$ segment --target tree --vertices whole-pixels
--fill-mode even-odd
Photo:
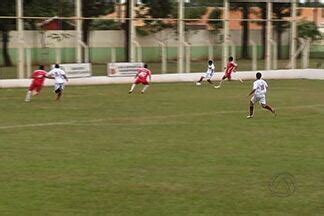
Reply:
[[[278,58],[281,59],[282,57],[282,51],[281,53],[282,47],[282,35],[285,31],[286,29],[290,27],[290,22],[278,21],[273,23],[277,38],[276,37],[277,44],[277,48]],[[275,19],[277,19],[281,20],[285,17],[289,17],[291,15],[291,11],[290,4],[288,3],[274,3],[273,6],[273,14]]]
[[[91,25],[91,30],[120,30],[121,28],[121,27],[120,23],[117,22],[113,20],[95,20]]]
[[[43,1],[35,0],[24,0],[24,16],[35,17],[44,17],[65,16],[73,16],[74,11],[72,3],[67,0],[51,1],[53,0],[41,0]],[[33,30],[37,30],[38,28],[37,24],[41,21],[40,20],[34,19],[26,19],[24,20],[25,24],[25,29]]]
[[[8,51],[9,37],[9,33],[10,31],[15,29],[15,20],[11,19],[0,19],[0,29],[2,41],[2,53],[4,62],[4,66],[12,66],[12,62]],[[15,5],[14,3],[13,5],[11,0],[2,0],[0,10],[0,16],[14,16],[15,14]]]
[[[256,7],[259,9],[255,9],[251,11],[260,18],[264,20],[268,19],[267,18],[267,7],[265,3],[257,3],[252,5]],[[263,49],[262,50],[262,57],[264,60],[266,52],[265,46],[266,48],[266,25],[267,25],[266,21],[257,21],[255,23],[261,26],[261,30],[262,44]]]
[[[190,5],[193,6],[206,6],[215,7],[219,7],[223,6],[223,4],[224,0],[190,0]]]
[[[97,17],[101,15],[106,15],[110,13],[114,12],[114,3],[111,2],[113,1],[99,0],[82,0],[82,16],[85,17]],[[88,45],[89,41],[89,33],[91,26],[91,24],[95,21],[90,19],[84,19],[82,23],[82,30],[83,28],[82,37],[82,41],[86,44]]]
[[[222,14],[221,9],[215,7],[209,15],[208,19],[211,19],[211,20],[208,21],[208,23],[211,27],[213,29],[208,31],[213,33],[214,34],[210,34],[214,37],[210,38],[210,41],[215,43],[217,42],[215,36],[216,35],[218,34],[223,27],[223,22],[221,21],[213,21],[212,19],[220,19]]]
[[[140,18],[171,18],[174,14],[175,5],[173,4],[175,3],[170,0],[143,0],[143,6],[142,4],[137,12],[137,17]],[[168,28],[172,26],[172,25],[163,21],[159,20],[144,20],[144,26],[138,28],[138,32],[139,32],[143,34],[149,34],[158,32],[166,28]]]
[[[290,26],[289,22],[277,21],[278,22],[273,22],[274,30],[277,34],[276,33],[277,38],[276,39],[277,43],[278,59],[282,58],[281,52],[282,46],[282,35],[285,31],[286,29],[290,27]],[[273,18],[278,19],[282,19],[285,17],[289,17],[291,13],[290,7],[290,3],[274,3],[273,6],[273,15],[272,13]],[[261,26],[262,45],[264,49],[262,51],[262,58],[265,58],[266,46],[266,30],[267,22],[265,21],[258,21],[257,24]],[[261,19],[266,20],[267,18],[267,5],[264,3],[256,3],[255,5],[258,9],[253,11],[256,15],[260,16]]]
[[[36,0],[24,0],[24,7],[23,16],[40,16],[49,17],[59,15],[58,12],[59,9],[56,2],[51,0],[44,0],[40,1]],[[4,64],[6,66],[12,66],[12,62],[9,55],[8,50],[9,36],[9,32],[16,28],[16,20],[12,19],[0,19],[0,30],[2,34],[2,41]],[[12,0],[3,0],[0,9],[0,16],[15,16],[16,11],[15,10],[15,4],[12,4]],[[62,9],[62,15],[71,15],[71,10],[72,5],[66,0],[60,0],[60,4]],[[24,19],[25,25],[24,29],[33,29],[33,30],[37,29],[37,24],[40,20],[32,19]]]
[[[314,22],[310,21],[303,21],[299,23],[297,27],[298,31],[298,37],[300,37],[306,39],[310,39],[314,41],[315,40],[319,40],[323,38],[323,36]]]
[[[25,0],[25,16],[42,16],[46,17],[59,16],[74,16],[74,9],[75,5],[69,0],[61,0],[57,1],[49,0],[43,0],[41,1],[37,0]],[[112,1],[100,0],[81,0],[82,8],[82,17],[97,17],[101,15],[105,15],[114,12],[114,4]],[[91,24],[95,21],[90,19],[85,19],[82,23],[82,30],[83,28],[82,37],[82,41],[87,45],[89,41],[89,32],[91,28]],[[26,20],[31,25],[33,29],[36,29],[36,24],[37,20]]]
[[[243,29],[242,36],[242,44],[241,57],[244,58],[249,58],[248,46],[249,44],[249,23],[250,22],[242,20],[244,21],[241,21],[241,25]],[[232,3],[231,6],[231,10],[240,10],[242,14],[242,19],[249,19],[250,10],[249,9],[251,4],[249,3]]]

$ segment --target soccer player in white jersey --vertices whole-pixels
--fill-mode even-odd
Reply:
[[[68,79],[64,71],[61,69],[60,68],[59,64],[55,64],[54,68],[49,72],[48,72],[46,77],[50,79],[55,79],[55,82],[54,91],[56,95],[56,100],[60,100],[61,97],[63,93],[65,81],[66,83],[68,80]]]
[[[215,72],[215,67],[212,60],[210,60],[209,59],[208,64],[207,72],[201,76],[200,80],[196,82],[196,85],[201,85],[201,83],[205,77],[207,79],[208,83],[213,84],[211,80],[211,79],[213,76]]]
[[[275,115],[276,115],[275,109],[271,107],[272,106],[266,104],[266,94],[268,86],[267,82],[262,79],[261,80],[262,75],[259,71],[256,75],[256,79],[257,79],[253,84],[253,88],[251,92],[250,92],[248,96],[251,96],[253,93],[253,96],[250,101],[250,114],[246,117],[249,118],[253,118],[254,112],[254,105],[257,101],[258,102],[261,104],[262,108],[266,109],[270,111]]]

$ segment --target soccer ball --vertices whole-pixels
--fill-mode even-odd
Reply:
[[[200,82],[196,82],[196,86],[200,86],[202,84]]]

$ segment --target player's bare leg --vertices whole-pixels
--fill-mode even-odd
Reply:
[[[203,82],[204,77],[202,76],[196,83],[196,85],[201,85],[202,80]]]
[[[131,94],[135,88],[137,86],[135,85],[137,84],[133,83],[130,90],[129,89],[129,94]]]
[[[263,106],[261,107],[270,111],[275,115],[276,115],[276,113],[275,109],[271,107],[272,106],[265,104],[260,105]]]
[[[214,88],[221,88],[222,84],[226,78],[227,77],[223,76],[218,86],[214,86]]]
[[[56,95],[56,99],[54,100],[59,101],[62,95],[63,91],[61,88],[57,88],[59,89],[55,90]]]
[[[246,117],[248,118],[253,118],[254,110],[254,105],[252,101],[250,101],[250,105],[249,110],[250,111],[249,116]]]
[[[32,94],[34,96],[38,95],[40,93],[37,91],[33,91]]]
[[[62,92],[58,92],[56,96],[56,99],[54,100],[59,101],[62,95]]]
[[[32,94],[32,91],[28,90],[26,94],[25,101],[26,102],[30,102]]]
[[[142,89],[141,93],[144,94],[144,93],[149,86],[150,85],[144,85],[143,89]]]
[[[243,82],[243,80],[242,79],[238,77],[239,78],[235,78],[235,80],[237,80],[241,82],[242,84]]]

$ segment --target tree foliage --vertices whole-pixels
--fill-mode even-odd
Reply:
[[[41,0],[43,1],[35,0],[24,0],[24,16],[33,17],[47,17],[62,16],[60,17],[73,16],[74,14],[74,10],[73,5],[70,1],[66,0],[55,1],[49,0]],[[24,20],[25,24],[25,29],[30,30],[36,30],[38,29],[37,24],[41,21],[37,19],[26,19]],[[63,23],[62,19],[60,22]]]
[[[112,2],[108,2],[105,0],[82,0],[82,16],[85,17],[98,17],[102,15],[106,15],[113,12],[114,10],[114,3]],[[85,44],[88,44],[89,40],[89,32],[94,21],[95,20],[85,19],[87,20],[83,20],[82,25],[83,32],[82,39]]]
[[[190,0],[190,1],[189,5],[194,6],[206,6],[215,7],[219,7],[223,6],[224,0]]]
[[[175,8],[175,2],[170,0],[143,0],[143,5],[140,6],[138,11],[137,12],[137,17],[140,18],[169,18],[173,17]],[[147,35],[153,33],[155,33],[167,28],[171,28],[173,24],[159,20],[144,20],[144,25],[140,27],[137,28],[137,32],[142,35]]]
[[[94,20],[92,24],[91,25],[90,30],[120,30],[121,28],[121,27],[120,23],[116,22],[113,20]]]
[[[317,26],[314,22],[310,21],[304,21],[299,23],[298,24],[298,37],[304,38],[306,39],[308,38],[312,40],[319,40],[323,38],[323,36],[320,31],[319,31]]]
[[[207,23],[212,26],[213,29],[217,34],[223,26],[223,22],[221,21],[215,21],[211,20]],[[208,18],[211,19],[220,19],[222,15],[222,13],[221,9],[217,8],[214,8],[212,12],[210,14]]]
[[[287,22],[283,21],[277,21],[272,23],[274,28],[273,28],[276,33],[277,48],[278,56],[279,59],[283,57],[281,55],[282,45],[282,35],[289,27],[290,29],[290,24],[287,20]],[[290,6],[292,6],[288,3],[274,3],[273,6],[273,13],[272,15],[274,19],[277,19],[282,20],[287,17],[291,16],[291,10]],[[265,3],[257,3],[254,5],[260,9],[258,10],[254,10],[254,13],[260,17],[258,18],[265,19],[267,18],[267,7]],[[256,22],[254,23],[256,23],[262,27],[261,33],[262,37],[262,43],[264,48],[262,53],[263,57],[265,57],[266,37],[266,22],[264,21]]]
[[[9,32],[14,29],[16,28],[16,21],[13,19],[0,19],[0,34],[1,32],[0,38],[2,42],[2,54],[5,66],[11,66],[12,62],[8,51],[9,37]],[[1,3],[0,12],[0,16],[14,16],[15,14],[15,4],[11,1],[13,0],[2,0]]]
[[[188,19],[197,19],[201,18],[201,16],[205,14],[207,10],[207,8],[205,7],[186,7],[185,12],[185,18]]]
[[[243,29],[242,36],[242,44],[241,57],[244,58],[248,58],[249,56],[248,48],[249,42],[249,22],[247,21],[241,21],[241,25]],[[242,19],[249,19],[251,3],[232,3],[231,6],[231,10],[237,10],[241,11],[242,15]]]

